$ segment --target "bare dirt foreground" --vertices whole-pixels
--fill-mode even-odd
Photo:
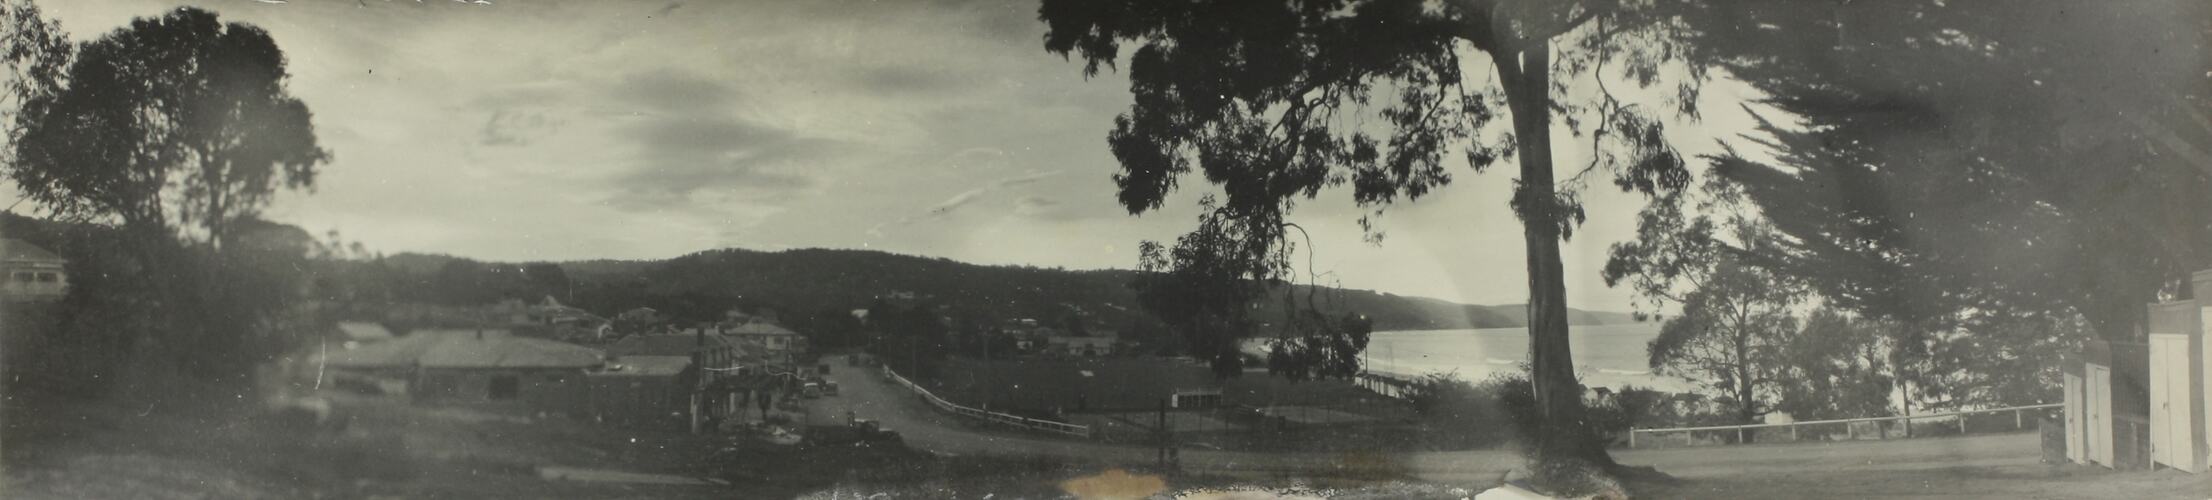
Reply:
[[[1303,497],[1394,498],[1464,498],[1491,486],[1520,461],[1511,451],[1270,453],[1183,450],[1181,471],[1158,475],[1151,448],[1093,443],[974,426],[937,412],[863,371],[838,371],[845,394],[811,401],[811,421],[832,424],[850,411],[900,432],[909,446],[773,446],[722,437],[618,429],[556,419],[526,421],[363,398],[339,399],[345,429],[305,427],[258,414],[253,405],[228,394],[181,395],[169,399],[191,403],[148,406],[8,400],[0,448],[0,498],[979,498],[1055,498],[1072,494],[1122,497],[1257,488],[1243,493],[1193,498],[1271,498],[1285,491]],[[1623,463],[1654,466],[1680,479],[1669,483],[1632,485],[1643,498],[2212,498],[2212,478],[2169,471],[2129,472],[2038,464],[2035,435],[2015,434],[1901,441],[1620,451]]]
[[[2009,434],[1850,443],[1789,444],[1617,451],[1616,458],[1626,464],[1652,466],[1679,479],[1672,483],[1632,485],[1642,498],[2047,498],[2212,499],[2212,474],[2193,475],[2172,471],[2116,472],[2093,467],[2040,464],[2040,438],[2033,433]],[[1401,479],[1477,492],[1496,485],[1506,472],[1522,464],[1511,450],[1440,452],[1257,453],[1186,449],[1181,452],[1183,472],[1271,485],[1299,482],[1321,485],[1356,485]],[[865,371],[848,370],[833,374],[848,394],[817,401],[817,414],[852,412],[880,420],[904,434],[909,444],[938,453],[977,456],[1045,457],[1098,467],[1154,461],[1152,448],[1088,443],[978,426],[932,410],[917,398]]]

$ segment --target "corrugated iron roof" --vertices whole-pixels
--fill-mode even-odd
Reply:
[[[594,373],[595,375],[610,376],[676,376],[692,364],[689,356],[622,356],[611,363],[608,370]]]
[[[415,366],[417,360],[443,340],[445,336],[453,334],[475,335],[473,331],[466,332],[452,331],[422,330],[387,341],[365,345],[352,349],[330,353],[326,359],[330,365],[343,368],[402,368]],[[487,331],[487,335],[507,335],[506,331]]]
[[[420,365],[427,368],[584,368],[602,365],[604,355],[596,349],[550,340],[522,337],[486,337],[480,340],[473,336],[464,336],[456,338],[450,337],[417,360]]]
[[[64,258],[45,249],[19,239],[6,238],[0,240],[0,259],[11,262],[51,262],[56,263],[67,262]]]
[[[724,330],[724,334],[731,335],[798,335],[796,332],[771,323],[755,321],[742,324]]]
[[[424,330],[389,341],[331,354],[328,362],[334,366],[358,368],[393,368],[413,366],[436,368],[587,368],[603,364],[603,354],[598,350],[557,341],[514,336],[503,330],[485,330],[480,336],[477,330]]]
[[[605,348],[609,354],[617,356],[688,356],[699,347],[699,338],[691,334],[651,334],[647,335],[634,335],[623,338]],[[727,340],[716,335],[705,335],[708,346],[726,346],[731,344]]]
[[[377,323],[366,322],[342,321],[336,323],[336,328],[349,339],[366,341],[375,340],[387,340],[396,337],[382,325]]]

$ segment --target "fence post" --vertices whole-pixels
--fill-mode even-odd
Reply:
[[[1746,444],[1745,433],[1745,428],[1741,427],[1738,427],[1737,430],[1738,437],[1739,439],[1737,445]]]
[[[2022,409],[2014,409],[2015,417],[2015,429],[2018,430],[2024,428],[2022,417]]]
[[[1792,442],[1800,441],[1797,425],[1794,422],[1789,425],[1789,429]]]
[[[1856,441],[1855,422],[1846,421],[1845,423],[1847,434],[1847,440]]]
[[[1967,434],[1967,424],[1968,414],[1959,414],[1959,426],[1961,435]]]
[[[1636,448],[1636,438],[1637,430],[1632,428],[1629,431],[1628,437],[1629,441],[1629,447],[1632,449]]]

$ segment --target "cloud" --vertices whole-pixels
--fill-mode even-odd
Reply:
[[[631,74],[607,91],[613,101],[640,113],[688,114],[710,114],[730,111],[733,106],[743,102],[744,95],[731,84],[686,71],[671,69],[661,69]]]
[[[909,65],[886,65],[854,71],[852,79],[859,89],[866,92],[891,95],[939,95],[955,93],[973,86],[974,77],[961,75],[941,67],[920,67]]]
[[[1062,206],[1061,202],[1034,195],[1026,195],[1016,200],[1015,209],[1016,214],[1027,216],[1036,216],[1049,214],[1057,211],[1057,207]]]
[[[479,143],[488,146],[526,146],[539,137],[557,131],[562,124],[560,120],[540,111],[500,109],[492,113],[481,130]]]
[[[961,192],[918,214],[901,218],[893,222],[879,224],[868,231],[869,235],[879,237],[883,235],[883,230],[889,227],[901,227],[913,224],[923,220],[944,217],[961,208],[981,199],[988,194],[1011,187],[1031,184],[1063,173],[1056,171],[1035,171],[1017,176],[998,179],[976,188]]]
[[[681,2],[672,2],[656,11],[651,17],[667,17],[678,9],[685,5]]]
[[[633,145],[630,168],[611,179],[616,191],[610,202],[619,208],[636,211],[670,209],[677,205],[713,201],[696,197],[704,192],[721,201],[761,202],[783,200],[815,186],[814,178],[806,175],[807,164],[826,160],[838,152],[841,142],[803,136],[791,130],[771,127],[732,117],[653,117],[621,128],[617,135]]]
[[[613,191],[606,201],[614,207],[629,211],[712,210],[742,203],[752,210],[790,199],[818,185],[812,167],[827,162],[852,145],[768,124],[742,116],[736,108],[746,99],[733,85],[682,70],[662,69],[630,74],[604,91],[616,107],[613,118],[619,120],[608,134],[629,150],[620,171],[609,179]]]
[[[1059,171],[1047,171],[1043,172],[1034,172],[1020,176],[996,180],[984,186],[960,193],[929,209],[926,214],[933,217],[947,214],[980,198],[985,194],[1012,186],[1028,184],[1059,174]]]

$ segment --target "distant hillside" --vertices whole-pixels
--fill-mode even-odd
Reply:
[[[1137,274],[1127,270],[1071,270],[1017,266],[987,266],[933,258],[860,250],[806,249],[775,252],[727,249],[702,252],[662,261],[580,261],[559,263],[574,286],[570,302],[606,314],[645,304],[666,310],[668,305],[646,303],[678,297],[704,308],[725,307],[724,302],[748,307],[771,307],[786,315],[863,307],[880,297],[943,304],[954,310],[991,318],[1036,318],[1046,322],[1079,311],[1100,327],[1115,328],[1149,319],[1139,308],[1135,293],[1127,286]],[[1361,290],[1321,290],[1334,296],[1332,310],[1357,311],[1374,319],[1377,330],[1401,330],[1511,327],[1525,325],[1525,310],[1521,305],[1480,306]],[[436,273],[456,258],[421,254],[391,256],[389,266],[419,273]],[[1633,321],[1626,313],[1569,310],[1572,324],[1613,324]],[[1279,317],[1280,300],[1266,300],[1262,304],[1261,319]],[[492,264],[496,267],[520,268],[512,264]],[[719,309],[704,309],[697,314],[711,314]]]

